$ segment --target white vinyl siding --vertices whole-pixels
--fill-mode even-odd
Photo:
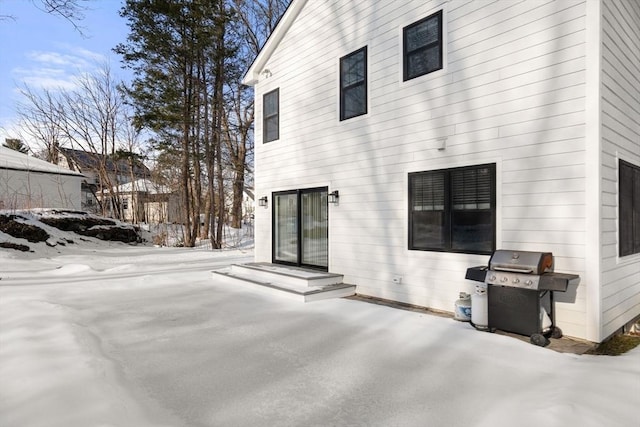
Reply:
[[[16,210],[20,209],[53,208],[81,210],[81,183],[84,177],[80,175],[9,169],[0,168],[0,209]]]
[[[329,271],[344,274],[346,282],[357,284],[360,293],[451,311],[459,291],[471,292],[475,283],[464,280],[466,267],[487,263],[489,256],[407,250],[408,173],[469,166],[486,163],[496,163],[496,248],[554,252],[556,270],[581,275],[581,284],[570,293],[557,299],[557,320],[566,335],[587,338],[587,288],[601,285],[597,277],[586,277],[586,239],[587,175],[585,150],[587,74],[586,69],[586,0],[547,1],[543,0],[481,2],[432,0],[353,2],[331,1],[307,2],[266,64],[272,75],[257,82],[255,98],[280,86],[280,140],[260,145],[261,129],[256,129],[256,176],[257,196],[298,188],[325,186],[340,191],[340,205],[329,205]],[[402,82],[402,28],[443,9],[444,69]],[[368,113],[353,120],[339,121],[339,58],[366,45],[368,54]],[[271,260],[270,210],[256,210],[256,258],[261,261]],[[636,123],[625,126],[611,120],[603,135],[623,133],[626,146],[620,147],[629,160],[639,149],[628,144],[638,140]],[[603,254],[611,254],[609,268],[616,266],[615,233],[615,209],[604,208],[611,220],[604,220],[611,248],[603,248]],[[637,287],[638,280],[622,279],[626,285],[612,285],[623,293],[604,291],[604,303],[616,308],[619,299]],[[603,169],[611,194],[615,194],[615,169],[616,149],[603,157]],[[612,75],[615,85],[622,85],[621,96],[638,112],[637,76],[634,96],[625,95],[629,83]],[[638,5],[623,1],[628,20],[637,15]],[[392,276],[403,276],[401,285],[391,283]],[[603,316],[613,321],[617,318],[611,311]]]
[[[634,1],[618,0],[602,1],[602,146],[603,146],[601,183],[602,187],[602,321],[603,325],[602,336],[606,337],[640,314],[640,253],[620,258],[618,244],[618,163],[620,159],[635,165],[640,165],[640,3]]]

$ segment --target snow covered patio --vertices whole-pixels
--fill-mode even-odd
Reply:
[[[476,332],[470,325],[445,318],[346,299],[330,299],[307,304],[214,280],[210,271],[236,263],[251,262],[251,253],[141,247],[114,245],[101,250],[77,249],[43,259],[8,250],[0,251],[0,423],[3,427],[46,426],[353,426],[625,426],[637,425],[637,409],[640,402],[640,347],[620,357],[562,354],[501,335]]]

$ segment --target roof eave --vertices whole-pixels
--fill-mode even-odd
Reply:
[[[249,68],[242,80],[243,85],[253,86],[260,81],[260,74],[273,53],[280,42],[297,17],[308,0],[293,0],[283,15],[280,20]]]

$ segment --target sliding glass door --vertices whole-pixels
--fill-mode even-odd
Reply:
[[[305,189],[274,193],[273,198],[273,262],[323,269],[328,269],[328,224],[327,187],[322,188]]]
[[[327,188],[320,190],[304,190],[300,192],[301,204],[301,215],[300,219],[301,225],[300,239],[301,251],[300,264],[319,267],[328,267],[328,220],[327,197]]]
[[[274,209],[273,240],[275,244],[273,255],[274,262],[293,263],[297,263],[298,257],[298,202],[296,193],[280,193],[274,195]]]

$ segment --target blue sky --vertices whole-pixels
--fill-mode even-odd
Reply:
[[[113,75],[120,78],[126,77],[126,72],[120,69],[120,57],[111,51],[117,44],[126,40],[128,28],[124,19],[119,17],[118,12],[122,5],[123,0],[93,0],[87,4],[92,9],[85,12],[85,19],[79,23],[83,28],[84,37],[74,29],[73,25],[63,18],[45,13],[38,9],[41,0],[0,0],[0,15],[15,17],[0,20],[0,144],[8,137],[18,137],[16,127],[15,105],[19,98],[18,88],[26,84],[32,89],[45,88],[54,89],[60,87],[73,88],[73,77],[83,72],[94,70],[106,61],[110,63]]]

